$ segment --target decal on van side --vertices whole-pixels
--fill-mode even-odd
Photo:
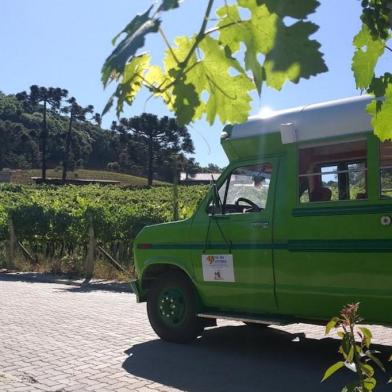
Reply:
[[[210,281],[217,282],[215,281],[230,282],[235,282],[233,260],[233,255],[229,254],[223,255],[202,255],[202,263],[203,277],[204,281]]]

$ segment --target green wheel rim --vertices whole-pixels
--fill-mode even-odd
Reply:
[[[173,327],[178,326],[182,324],[184,320],[186,307],[184,294],[182,290],[178,288],[170,288],[163,290],[159,297],[158,302],[158,309],[159,315],[163,322],[167,325]]]

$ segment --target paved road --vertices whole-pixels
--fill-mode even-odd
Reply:
[[[98,290],[82,290],[77,286],[61,284],[24,281],[20,278],[0,275],[0,391],[136,391],[141,392],[164,391],[223,392],[271,391],[275,392],[298,391],[304,392],[325,391],[337,392],[350,375],[344,371],[335,379],[320,385],[320,379],[324,370],[337,359],[336,349],[338,345],[336,340],[324,337],[322,327],[297,324],[278,328],[255,329],[236,323],[220,323],[220,327],[209,329],[202,338],[190,345],[183,346],[162,342],[155,336],[148,323],[144,304],[136,304],[134,296],[129,293]],[[376,336],[377,348],[386,355],[391,352],[392,329],[373,327]],[[383,384],[377,391],[392,391]]]

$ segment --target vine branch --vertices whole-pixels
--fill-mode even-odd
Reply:
[[[159,32],[163,39],[171,54],[178,65],[180,65],[180,62],[175,54],[175,53],[168,40],[162,28],[159,28]]]
[[[206,31],[207,25],[214,1],[215,0],[209,0],[208,3],[200,30],[196,36],[195,41],[183,62],[181,64],[181,68],[184,69],[187,65],[193,54],[200,43],[204,38],[206,34]]]
[[[221,26],[217,26],[206,31],[205,34],[206,35],[212,34],[213,33],[217,31],[219,31],[237,24],[240,24],[244,22],[240,20],[238,21],[234,21],[225,25]]]

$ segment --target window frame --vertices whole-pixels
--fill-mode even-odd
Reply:
[[[295,149],[296,163],[295,175],[296,191],[295,189],[296,200],[295,204],[296,208],[305,208],[324,207],[344,205],[344,204],[353,202],[359,205],[369,202],[372,198],[371,183],[369,174],[372,170],[369,164],[370,152],[372,145],[369,140],[369,133],[362,135],[348,138],[346,137],[327,139],[323,141],[311,141],[297,144]],[[300,177],[309,177],[313,174],[317,174],[318,173],[306,174],[300,174],[300,152],[305,149],[336,145],[338,144],[354,142],[361,142],[361,141],[365,143],[366,147],[366,168],[365,168],[367,188],[367,198],[361,199],[350,199],[304,202],[300,202]],[[328,162],[327,166],[338,165],[339,162]],[[345,161],[349,164],[359,162],[355,160]]]
[[[380,201],[387,201],[391,202],[392,198],[387,196],[383,196],[382,191],[382,181],[381,172],[383,169],[392,170],[392,165],[384,166],[382,166],[382,159],[381,148],[383,143],[390,143],[392,147],[392,141],[387,141],[381,142],[383,141],[378,140],[378,155],[377,153],[378,160],[377,165],[378,163],[377,170],[378,190],[378,197]]]

